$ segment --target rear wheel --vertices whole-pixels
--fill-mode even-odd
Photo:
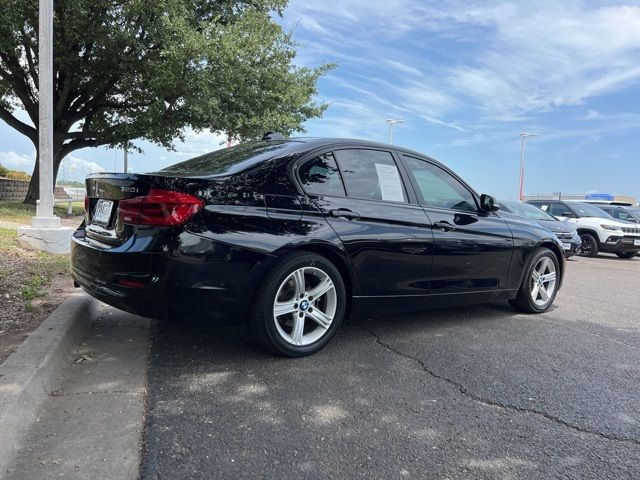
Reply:
[[[585,257],[596,257],[599,252],[598,243],[596,239],[593,235],[586,233],[580,235],[582,242],[581,246],[579,247],[578,254]]]
[[[624,259],[630,259],[637,255],[637,252],[616,252],[616,254],[619,258]]]
[[[257,293],[252,322],[254,332],[259,342],[268,349],[281,355],[295,357],[313,354],[321,349],[327,344],[338,329],[344,317],[346,298],[344,283],[337,268],[323,256],[308,252],[295,252],[280,260],[271,272],[263,281]]]
[[[510,302],[515,308],[528,313],[541,313],[547,310],[552,304],[555,298],[559,284],[559,266],[557,258],[553,252],[546,248],[541,248],[533,254],[532,254],[526,268],[524,277],[516,298]]]

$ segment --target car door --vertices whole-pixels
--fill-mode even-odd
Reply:
[[[406,171],[430,222],[434,237],[434,259],[431,277],[431,291],[435,294],[453,294],[501,290],[506,288],[509,269],[513,251],[513,237],[506,221],[493,212],[479,212],[479,199],[466,185],[449,171],[426,159],[403,154],[402,158]]]
[[[419,204],[410,202],[407,189],[393,155],[390,151],[370,148],[341,148],[318,156],[303,163],[298,169],[298,177],[305,191],[338,235],[350,257],[360,285],[361,295],[365,297],[395,297],[409,295],[421,296],[428,292],[433,253],[433,233]]]

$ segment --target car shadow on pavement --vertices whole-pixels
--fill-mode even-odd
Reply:
[[[595,361],[590,348],[573,333],[568,340],[554,324],[532,321],[540,316],[522,315],[504,304],[491,304],[376,319],[349,320],[325,349],[310,357],[291,359],[271,356],[246,338],[241,329],[191,324],[156,323],[151,345],[145,454],[141,470],[142,478],[423,478],[427,471],[432,478],[454,477],[462,472],[469,478],[532,478],[583,477],[584,468],[605,472],[633,471],[634,441],[609,441],[596,429],[622,414],[633,420],[634,396],[621,394],[631,380],[598,386],[606,375],[617,377],[608,366],[582,368],[578,354],[587,354],[587,362]],[[620,428],[605,432],[608,437],[632,438],[630,422]],[[598,451],[597,466],[590,464],[592,451]],[[593,425],[583,418],[593,414]],[[622,352],[615,362],[622,364]]]

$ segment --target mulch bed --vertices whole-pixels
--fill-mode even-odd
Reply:
[[[0,363],[10,355],[73,290],[73,282],[69,273],[69,255],[55,255],[32,251],[22,248],[17,241],[15,230],[0,228]]]

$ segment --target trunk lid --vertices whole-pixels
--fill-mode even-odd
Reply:
[[[123,224],[118,215],[118,205],[123,200],[146,195],[155,183],[151,177],[138,174],[112,173],[90,175],[86,180],[86,187],[88,200],[85,225],[86,236],[93,240],[101,243],[105,246],[119,246],[132,236],[135,231],[135,226]]]

